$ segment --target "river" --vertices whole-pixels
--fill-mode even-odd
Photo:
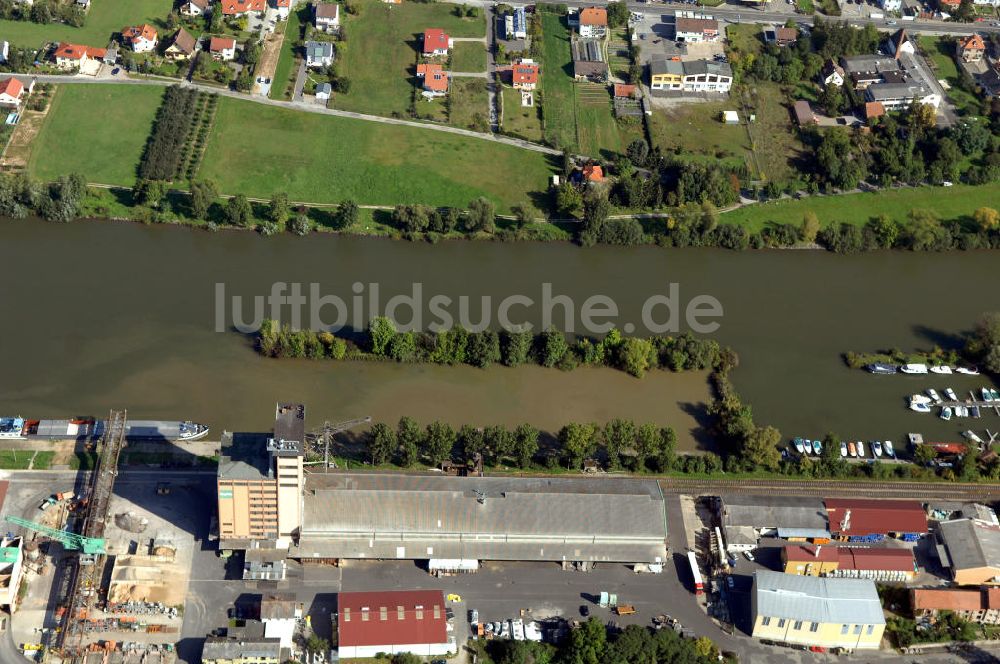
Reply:
[[[350,300],[356,282],[367,299],[377,282],[381,303],[421,282],[425,301],[435,294],[473,296],[473,320],[477,320],[479,299],[522,294],[541,302],[544,282],[557,295],[570,295],[578,322],[583,301],[594,295],[608,295],[619,307],[618,325],[641,324],[643,302],[675,285],[682,305],[698,295],[712,295],[723,308],[715,338],[737,350],[742,363],[732,376],[760,422],[776,424],[784,434],[817,437],[830,430],[855,438],[899,439],[912,430],[934,439],[954,440],[963,428],[1000,428],[1000,417],[948,422],[907,411],[904,396],[929,387],[953,387],[962,395],[986,379],[956,376],[878,377],[846,368],[839,355],[847,349],[910,348],[954,344],[954,333],[970,328],[983,311],[1000,310],[995,252],[932,254],[885,252],[846,257],[815,251],[732,252],[717,250],[666,250],[654,247],[582,249],[568,244],[463,242],[422,243],[327,236],[262,238],[249,233],[209,233],[189,229],[106,222],[60,224],[22,221],[0,223],[0,245],[5,249],[0,294],[0,413],[55,418],[127,406],[132,417],[190,418],[233,431],[268,428],[276,399],[304,400],[311,425],[368,415],[390,422],[407,413],[424,422],[440,418],[456,424],[529,423],[551,431],[566,422],[621,417],[675,426],[685,450],[709,444],[697,431],[708,393],[705,373],[652,372],[640,380],[609,369],[546,370],[538,367],[476,369],[467,367],[263,359],[253,352],[248,338],[230,329],[234,319],[227,313],[218,332],[217,283],[228,297],[267,295],[275,282],[317,283],[321,293]],[[511,309],[536,326],[541,322],[540,307]],[[559,307],[554,321],[564,328]]]

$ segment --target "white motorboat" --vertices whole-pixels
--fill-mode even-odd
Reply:
[[[923,364],[915,363],[910,364],[905,364],[900,367],[900,371],[907,374],[928,374],[928,369],[927,365]]]
[[[807,455],[811,455],[813,451],[812,442],[808,439],[803,439],[802,443],[803,445],[804,453]]]
[[[966,375],[978,375],[980,374],[979,370],[975,367],[959,367],[954,370],[957,372]]]
[[[816,455],[820,455],[822,452],[822,445],[821,441],[817,440],[813,440],[812,443],[813,450]]]
[[[957,395],[953,389],[949,387],[945,389],[945,395],[949,401],[958,401]]]
[[[878,441],[873,441],[871,444],[875,456],[880,458],[883,454],[882,444]]]
[[[801,438],[796,438],[792,441],[796,450],[800,455],[804,453],[803,442]]]
[[[931,408],[929,403],[919,402],[911,402],[909,407],[912,411],[920,413],[931,413]]]
[[[857,441],[856,444],[856,448],[859,457],[864,457],[865,455],[865,449],[862,441]]]
[[[951,367],[946,365],[939,365],[930,367],[930,372],[937,374],[948,375],[952,375],[953,371]]]
[[[986,387],[982,387],[980,392],[983,400],[987,402],[992,401],[993,399],[992,391]]]
[[[848,448],[847,443],[842,441],[840,445],[840,456],[843,457],[847,457],[848,453]]]
[[[926,392],[931,399],[932,399],[934,403],[939,403],[942,401],[938,393],[933,389],[927,389]]]
[[[964,418],[969,416],[969,411],[967,407],[963,406],[956,406],[954,409],[954,414],[956,417],[960,417]]]
[[[932,398],[918,394],[910,395],[910,403],[921,403],[928,404],[932,403]]]
[[[963,437],[964,437],[968,440],[977,444],[982,444],[983,440],[974,432],[971,430],[969,430],[962,432]]]
[[[895,458],[895,454],[892,442],[890,441],[884,441],[883,446],[885,451],[888,456]]]
[[[953,413],[951,407],[944,407],[940,413],[940,417],[942,420],[949,421],[952,417]]]

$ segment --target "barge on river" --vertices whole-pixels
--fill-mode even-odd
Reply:
[[[64,440],[70,439],[83,440],[97,440],[103,436],[107,422],[91,417],[81,417],[68,419],[44,420],[35,420],[18,417],[1,417],[0,422],[0,439],[26,440],[35,439]],[[190,421],[152,420],[127,420],[126,438],[130,440],[191,441],[205,437],[209,431],[209,426]]]

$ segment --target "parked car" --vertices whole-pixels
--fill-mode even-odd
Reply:
[[[584,605],[580,605],[579,610],[580,615],[583,617],[587,617],[590,615],[590,611],[588,606]]]
[[[744,551],[744,556],[748,561],[753,562],[755,559],[754,555],[749,551]]]
[[[732,576],[728,576],[727,579],[727,586],[729,590],[733,590],[735,585],[734,579]]]

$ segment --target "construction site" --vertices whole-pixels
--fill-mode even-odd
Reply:
[[[23,655],[36,661],[99,664],[169,664],[176,661],[174,646],[179,637],[194,545],[190,534],[176,524],[176,511],[169,506],[171,489],[166,483],[131,484],[124,496],[115,494],[118,461],[125,444],[126,412],[112,411],[106,433],[94,448],[96,463],[91,472],[79,475],[77,485],[24,505],[20,517],[8,512],[6,528],[20,527],[23,535],[26,585],[14,637]]]

